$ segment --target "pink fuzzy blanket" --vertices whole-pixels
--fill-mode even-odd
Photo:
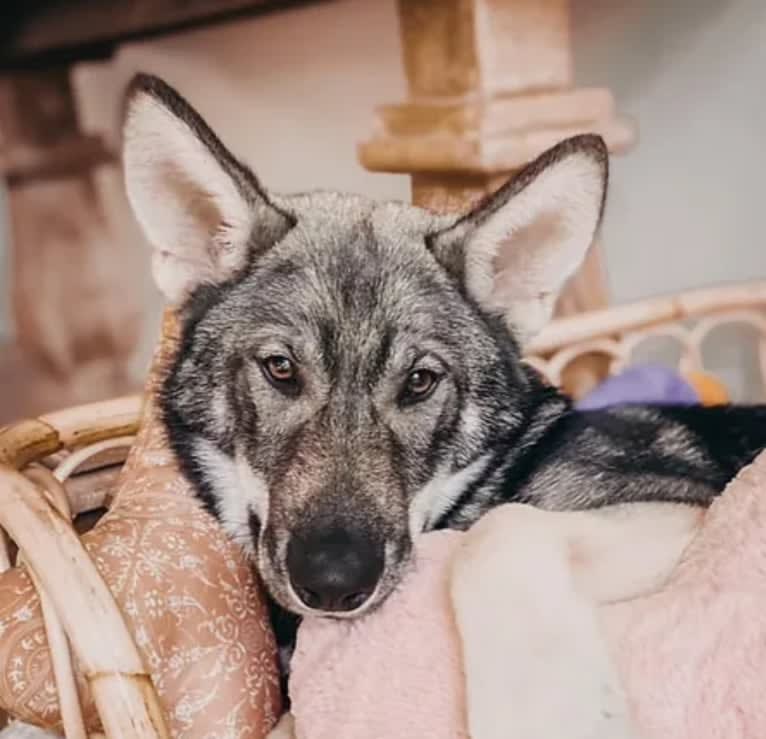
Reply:
[[[491,737],[643,737],[647,739],[759,739],[766,736],[766,453],[734,480],[706,515],[700,530],[685,537],[671,527],[672,535],[652,527],[642,541],[603,544],[599,566],[622,567],[620,556],[632,556],[630,567],[661,568],[650,554],[663,536],[678,543],[678,550],[650,594],[619,603],[595,605],[572,589],[573,606],[541,610],[536,617],[543,624],[565,624],[559,637],[540,647],[520,629],[507,596],[497,596],[496,572],[486,565],[471,572],[473,580],[456,590],[451,580],[469,534],[437,533],[421,537],[416,566],[404,583],[380,610],[356,622],[308,621],[301,627],[290,686],[297,739],[456,739],[469,736],[470,722],[473,739]],[[600,697],[602,714],[626,712],[624,723],[581,730],[576,724],[583,716],[564,717],[566,698],[555,691],[589,698],[588,683],[611,669],[626,695]],[[461,642],[506,623],[507,634],[485,638],[485,659],[506,667],[518,652],[532,658],[526,684],[523,672],[496,673],[482,685],[465,686],[466,667],[475,657],[477,645]],[[529,536],[528,578],[509,584],[521,604],[546,588],[570,588],[560,569],[535,573],[539,537]],[[562,710],[561,732],[536,733],[531,724],[518,725],[519,710],[538,700],[551,715]],[[581,672],[557,671],[554,656],[574,654],[578,644]],[[516,529],[494,543],[497,564],[511,551]],[[475,709],[493,714],[468,718],[466,690],[479,697]],[[597,632],[606,656],[586,651],[590,631]],[[560,528],[574,514],[541,514]],[[506,705],[481,700],[484,693],[508,696]],[[578,554],[570,548],[564,558],[570,568]],[[610,691],[614,686],[594,682],[594,690]],[[540,680],[540,664],[551,672]],[[592,622],[584,605],[592,606]]]
[[[605,615],[609,637],[641,736],[660,739],[760,739],[766,736],[766,452],[738,476],[708,512],[704,524],[666,586],[657,593],[631,602],[608,606]]]

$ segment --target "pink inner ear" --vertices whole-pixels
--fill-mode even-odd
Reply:
[[[496,297],[538,297],[541,293],[547,294],[555,290],[561,276],[556,274],[556,266],[561,262],[555,258],[556,250],[565,247],[567,231],[563,215],[559,212],[551,211],[542,214],[531,222],[514,231],[500,247],[492,263],[494,278],[494,293]]]
[[[159,168],[157,184],[158,197],[170,198],[174,200],[173,205],[182,213],[187,221],[186,226],[191,234],[200,234],[200,239],[207,241],[206,237],[212,237],[220,228],[224,217],[212,193],[205,189],[203,185],[194,181],[189,174],[171,162],[165,162]]]

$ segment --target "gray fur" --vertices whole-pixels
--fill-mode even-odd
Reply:
[[[268,524],[260,533],[260,552],[283,553],[289,535],[301,529],[339,521],[364,530],[388,544],[387,576],[378,595],[382,599],[395,584],[410,552],[408,504],[439,470],[450,475],[484,454],[493,436],[505,434],[519,422],[520,412],[507,398],[509,379],[518,385],[521,398],[527,383],[513,340],[494,338],[498,321],[485,317],[462,294],[424,244],[425,235],[445,225],[444,219],[406,205],[377,203],[331,192],[278,199],[279,206],[294,215],[297,225],[238,282],[212,295],[204,290],[192,298],[185,348],[164,390],[165,407],[171,426],[193,434],[182,442],[183,448],[194,447],[193,436],[200,435],[230,458],[239,451],[264,480],[270,494]],[[259,366],[259,359],[274,353],[295,356],[306,381],[300,398],[292,399],[273,392]],[[403,380],[416,363],[444,374],[430,401],[416,408],[401,410],[396,403]],[[286,590],[283,558],[262,556],[258,559],[276,598],[292,607]],[[469,405],[476,422],[471,428],[461,426],[462,413]],[[239,540],[250,537],[249,527],[231,531]],[[215,495],[215,482],[202,483]]]
[[[131,94],[152,94],[203,142],[235,180],[258,216],[246,244],[211,243],[209,258],[215,263],[217,249],[240,249],[243,266],[235,275],[199,285],[182,306],[183,335],[180,352],[163,386],[162,407],[174,451],[204,501],[236,540],[256,557],[263,577],[276,602],[293,612],[307,612],[291,591],[285,560],[289,541],[307,531],[341,526],[362,535],[385,553],[385,568],[374,596],[364,607],[375,607],[394,588],[409,562],[413,536],[433,527],[467,528],[491,507],[513,500],[553,509],[586,508],[624,502],[660,500],[707,505],[733,474],[766,445],[765,409],[630,408],[582,413],[522,362],[521,350],[506,316],[472,294],[466,276],[472,267],[472,236],[552,166],[574,153],[596,163],[602,188],[607,180],[605,146],[596,136],[575,137],[546,153],[468,215],[440,216],[403,203],[377,203],[361,197],[330,192],[280,196],[267,193],[249,171],[230,156],[192,109],[164,84],[152,78],[138,78]],[[276,391],[263,370],[268,356],[287,356],[298,369],[299,392]],[[403,401],[408,374],[417,369],[434,372],[440,380],[426,400],[412,404]]]

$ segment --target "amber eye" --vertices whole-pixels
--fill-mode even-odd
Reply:
[[[438,383],[439,377],[435,372],[425,369],[419,369],[410,373],[407,379],[402,396],[402,403],[409,404],[424,400],[430,395]]]
[[[288,357],[281,355],[273,355],[264,359],[262,363],[263,371],[267,378],[276,388],[288,393],[293,393],[297,390],[298,382],[298,375],[295,363]]]

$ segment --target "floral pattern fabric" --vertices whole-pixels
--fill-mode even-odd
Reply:
[[[227,538],[213,518],[203,510],[174,463],[151,398],[174,345],[174,323],[171,316],[166,321],[164,341],[150,377],[147,407],[139,436],[122,471],[112,507],[93,530],[82,536],[85,546],[118,603],[163,702],[172,736],[187,739],[256,739],[266,736],[281,710],[276,652],[260,583],[241,551]],[[23,566],[0,575],[0,708],[25,722],[56,729],[61,721],[37,594]],[[90,728],[98,728],[97,713],[81,679],[81,698]]]

